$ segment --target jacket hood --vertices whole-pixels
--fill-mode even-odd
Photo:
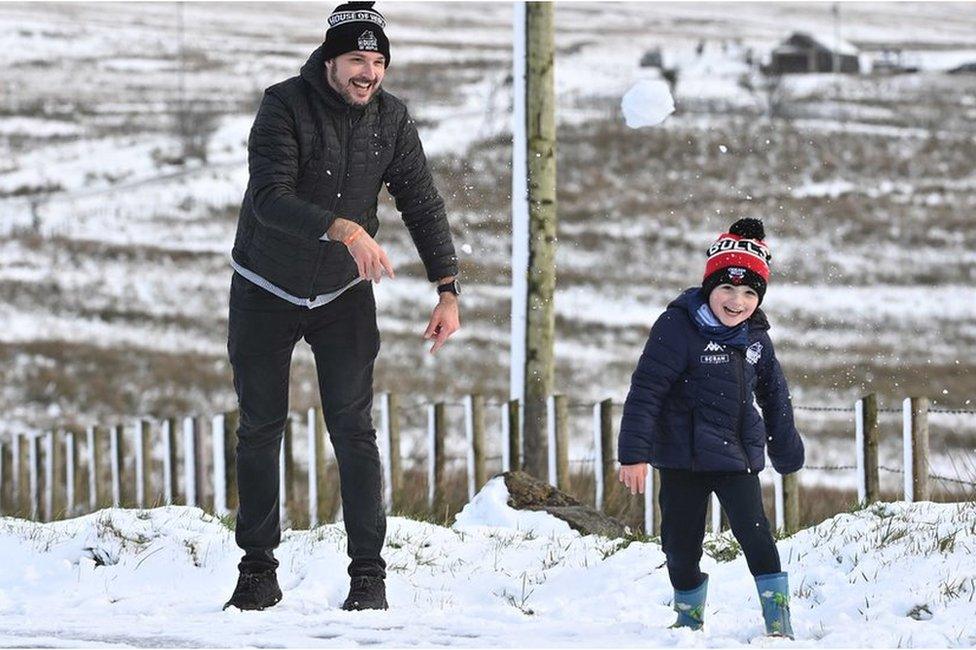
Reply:
[[[351,106],[327,83],[325,73],[325,47],[324,43],[311,53],[309,57],[300,70],[300,75],[326,102],[329,107],[342,110],[360,111],[367,106],[373,104],[384,91],[381,86],[366,105],[361,107]]]
[[[707,298],[703,294],[701,286],[689,288],[685,290],[677,297],[669,303],[668,308],[675,308],[684,311],[692,322],[696,322],[694,316],[699,307],[703,302],[707,302]],[[767,317],[761,308],[757,308],[754,313],[747,321],[750,331],[765,331],[770,329],[770,325]]]

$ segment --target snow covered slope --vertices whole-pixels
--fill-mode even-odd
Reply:
[[[221,611],[235,581],[238,555],[230,529],[198,509],[174,506],[143,511],[113,509],[71,520],[43,525],[9,518],[0,520],[0,645],[71,647],[128,646],[309,647],[366,645],[511,647],[515,646],[612,647],[761,645],[781,647],[970,647],[976,644],[976,504],[883,504],[835,517],[778,543],[785,569],[790,572],[796,642],[762,639],[758,601],[745,562],[727,538],[709,539],[702,568],[711,575],[705,633],[669,630],[671,592],[658,543],[582,537],[550,525],[547,533],[525,527],[505,507],[503,489],[482,491],[480,503],[452,528],[391,517],[384,555],[388,563],[389,612],[348,613],[338,609],[347,587],[344,531],[339,523],[285,535],[278,553],[284,600],[268,612]]]

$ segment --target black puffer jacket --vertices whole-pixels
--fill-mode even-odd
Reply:
[[[248,138],[249,181],[241,209],[232,256],[236,262],[297,297],[308,298],[340,288],[357,276],[356,265],[343,243],[319,240],[337,216],[356,221],[374,238],[379,226],[376,214],[378,194],[385,183],[404,219],[431,281],[457,274],[457,261],[442,199],[434,185],[417,132],[403,102],[381,89],[364,108],[349,107],[326,83],[322,47],[312,53],[299,75],[267,88]]]

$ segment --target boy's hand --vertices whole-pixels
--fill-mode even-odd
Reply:
[[[619,475],[619,479],[630,491],[632,495],[638,494],[644,494],[649,464],[643,463],[629,465],[621,465]]]

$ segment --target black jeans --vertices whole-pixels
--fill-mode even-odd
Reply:
[[[659,498],[662,513],[661,536],[671,582],[675,590],[685,591],[697,588],[705,578],[699,569],[705,528],[706,511],[710,494],[714,492],[727,516],[734,536],[741,546],[751,573],[755,576],[780,572],[780,559],[763,507],[758,475],[747,473],[692,472],[687,470],[659,469],[661,480]]]
[[[382,499],[381,464],[371,417],[373,366],[380,344],[372,285],[366,281],[355,286],[330,303],[311,310],[290,304],[234,273],[231,285],[228,348],[240,410],[237,448],[237,477],[239,500],[235,537],[245,554],[239,566],[242,571],[259,571],[279,566],[272,552],[280,543],[279,498],[279,451],[288,411],[289,370],[294,346],[303,337],[314,353],[324,417],[337,460],[351,576],[385,576],[385,561],[380,557],[387,527]]]

